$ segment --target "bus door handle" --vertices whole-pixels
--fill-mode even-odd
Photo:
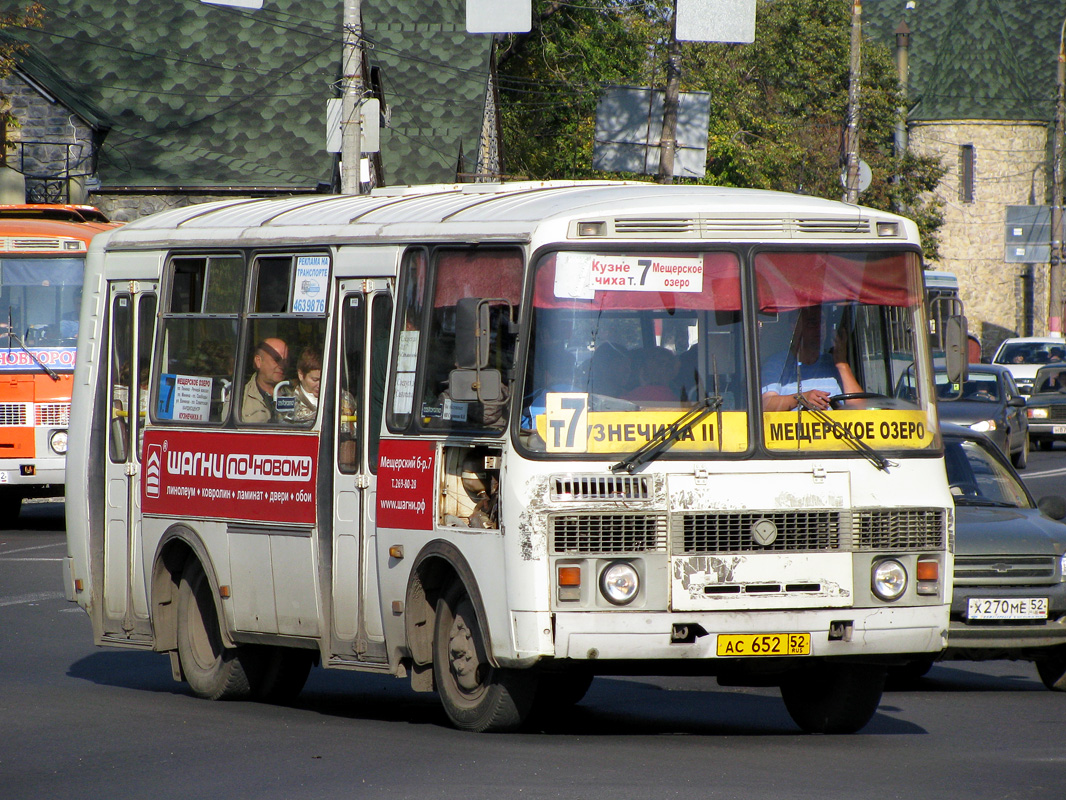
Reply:
[[[133,462],[128,462],[125,466],[125,475],[129,477],[135,477],[138,473],[138,465]]]
[[[369,488],[370,484],[369,479],[365,473],[361,473],[355,476],[355,482],[356,488],[363,489]]]

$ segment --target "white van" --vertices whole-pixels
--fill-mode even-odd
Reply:
[[[1031,395],[1035,374],[1039,368],[1049,363],[1066,362],[1066,339],[1059,337],[1020,337],[1003,340],[993,356],[992,363],[1005,366],[1010,370],[1021,393],[1026,396]]]

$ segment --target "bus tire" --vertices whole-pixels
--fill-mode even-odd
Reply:
[[[0,490],[0,518],[1,518],[13,524],[20,516],[22,502],[23,498],[17,491],[9,490]]]
[[[854,733],[866,725],[873,716],[880,702],[885,680],[885,669],[862,665],[846,664],[842,665],[825,665],[799,670],[787,676],[781,685],[781,693],[787,709],[794,722],[806,733],[839,734]]]
[[[1047,689],[1054,691],[1066,691],[1066,645],[1060,645],[1049,649],[1049,653],[1036,660],[1036,665],[1040,678]]]
[[[212,700],[247,698],[252,692],[245,661],[252,657],[252,652],[242,653],[242,648],[226,648],[222,642],[218,617],[209,581],[198,560],[190,558],[182,572],[178,595],[177,647],[183,675],[196,696]]]
[[[522,724],[529,711],[535,690],[536,676],[532,671],[509,670],[493,667],[487,659],[484,637],[480,629],[474,606],[464,585],[457,580],[437,602],[433,663],[435,684],[445,711],[452,723],[459,729],[474,732],[514,730]]]

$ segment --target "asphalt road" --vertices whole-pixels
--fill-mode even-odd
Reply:
[[[502,735],[464,734],[449,728],[434,695],[413,693],[398,679],[316,669],[294,707],[200,701],[171,679],[168,660],[156,654],[93,647],[87,615],[63,599],[60,568],[64,547],[61,503],[28,506],[16,530],[0,532],[0,794],[6,800],[70,797],[85,798],[454,798],[461,800],[513,798],[864,798],[1006,798],[1063,800],[1066,788],[1066,695],[1045,691],[1031,664],[1010,662],[939,664],[920,682],[887,690],[877,715],[859,735],[832,737],[803,735],[790,720],[775,689],[726,689],[704,678],[599,679],[572,715],[544,731]],[[1035,453],[1026,480],[1064,484],[1054,473],[1064,453]]]

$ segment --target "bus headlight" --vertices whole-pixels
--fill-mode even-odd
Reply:
[[[49,445],[54,452],[59,455],[66,455],[68,447],[68,432],[65,430],[57,430],[52,433],[49,439]]]
[[[898,561],[894,559],[887,559],[877,563],[873,568],[871,586],[873,593],[879,598],[886,601],[893,601],[902,596],[907,587],[908,578],[904,566]]]
[[[599,584],[601,592],[605,599],[615,605],[625,605],[633,601],[639,591],[639,578],[637,572],[632,565],[626,562],[617,561],[610,564],[601,572]]]

